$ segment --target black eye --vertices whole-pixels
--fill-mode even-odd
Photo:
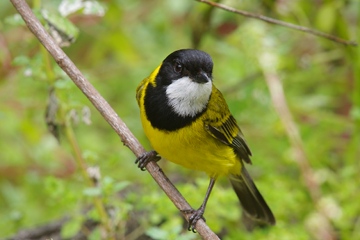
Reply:
[[[183,69],[183,65],[177,62],[175,63],[174,64],[174,71],[177,73],[181,73]]]

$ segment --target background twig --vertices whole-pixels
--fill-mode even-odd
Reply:
[[[106,101],[87,80],[75,65],[49,35],[33,13],[27,3],[23,0],[10,0],[23,19],[28,27],[44,46],[52,56],[56,62],[72,80],[75,84],[84,94],[101,114],[104,118],[121,138],[121,140],[137,157],[143,154],[145,150],[124,123]],[[146,166],[148,171],[174,204],[179,210],[186,209],[191,209],[191,207],[165,175],[156,163],[152,162]],[[196,225],[196,229],[203,239],[218,239],[217,235],[213,233],[203,220],[199,220]],[[183,213],[187,220],[188,220],[190,214],[185,214]]]
[[[195,0],[197,1],[205,3],[211,6],[215,7],[231,12],[242,15],[246,17],[258,19],[269,23],[274,24],[293,29],[309,33],[332,41],[346,45],[357,46],[357,43],[353,41],[348,41],[332,35],[327,33],[322,32],[306,27],[293,24],[285,22],[258,14],[253,13],[240,10],[227,6],[223,4],[213,2],[205,0]]]
[[[291,113],[288,107],[280,78],[275,70],[270,71],[263,65],[264,76],[269,89],[273,105],[279,116],[284,126],[294,152],[294,157],[299,167],[303,179],[313,202],[322,217],[321,227],[316,234],[317,239],[321,239],[332,240],[336,239],[335,234],[330,222],[320,204],[319,204],[322,196],[320,187],[316,179],[305,152],[302,140],[298,129],[294,121]]]

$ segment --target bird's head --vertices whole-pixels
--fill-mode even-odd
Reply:
[[[193,49],[182,49],[174,52],[165,58],[163,62],[159,72],[160,80],[162,85],[170,85],[174,81],[184,78],[188,78],[192,81],[198,83],[206,83],[212,81],[212,77],[213,63],[211,57],[206,53],[202,51]]]
[[[211,94],[212,88],[212,77],[213,63],[211,57],[203,51],[191,49],[183,49],[174,52],[165,58],[161,66],[158,74],[156,78],[156,83],[157,87],[162,87],[166,88],[166,94],[169,104],[177,114],[184,117],[189,116],[193,117],[205,109]]]

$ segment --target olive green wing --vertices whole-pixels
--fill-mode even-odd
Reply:
[[[209,101],[206,119],[204,123],[206,131],[213,137],[225,144],[232,147],[239,158],[243,160],[248,163],[251,163],[250,156],[252,155],[250,150],[239,127],[238,126],[235,119],[231,114],[225,101],[221,93],[213,86],[213,91]]]

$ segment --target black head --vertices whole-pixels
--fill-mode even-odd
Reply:
[[[205,83],[212,80],[212,76],[213,64],[211,57],[206,53],[202,51],[193,49],[182,49],[174,52],[165,58],[160,69],[156,80],[157,84],[162,85],[168,85],[172,83],[172,81],[179,79],[183,77],[189,77],[193,81],[200,83]]]
[[[212,91],[212,75],[213,63],[211,57],[206,53],[202,51],[190,49],[184,49],[173,52],[165,58],[155,79],[155,85],[149,84],[146,90],[144,101],[146,116],[154,128],[169,131],[174,131],[190,124],[197,118],[203,114],[205,110]]]

